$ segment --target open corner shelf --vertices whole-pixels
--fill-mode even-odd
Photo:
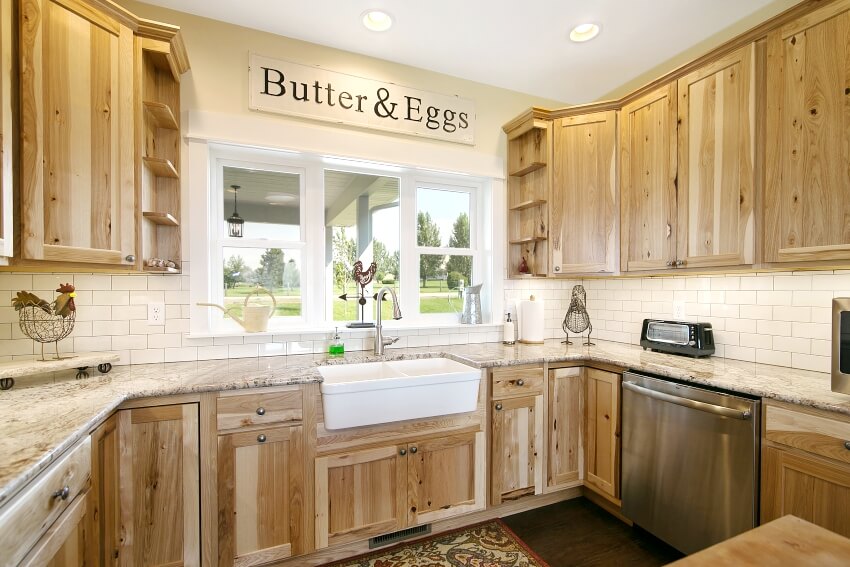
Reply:
[[[159,212],[143,212],[143,217],[151,221],[156,224],[168,226],[179,226],[179,223],[175,217],[169,213]]]
[[[509,241],[510,244],[522,244],[536,242],[546,241],[547,239],[546,237],[538,236],[534,236],[528,237],[518,239],[514,239]]]
[[[535,199],[521,202],[508,208],[510,209],[508,210],[517,211],[523,210],[537,206],[543,205],[547,203],[547,201],[542,199]]]
[[[544,168],[547,164],[543,162],[535,161],[518,170],[513,171],[509,172],[509,175],[515,177],[521,177],[526,175],[534,171]]]
[[[155,126],[159,128],[163,128],[173,130],[179,130],[179,126],[171,107],[164,103],[152,101],[143,101],[143,105],[148,117]]]
[[[149,157],[143,157],[143,161],[153,174],[159,177],[162,177],[178,179],[179,175],[174,165],[170,160],[162,158]]]
[[[164,267],[161,268],[155,267],[144,266],[143,271],[153,273],[162,273],[175,274],[180,273],[180,270],[176,268]]]

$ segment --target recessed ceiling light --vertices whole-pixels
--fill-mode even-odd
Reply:
[[[377,31],[379,32],[388,30],[392,25],[393,21],[391,16],[388,13],[381,10],[370,10],[363,13],[361,17],[364,26],[371,31]]]
[[[295,195],[282,193],[273,193],[265,196],[265,200],[271,205],[280,205],[291,202],[292,202],[298,199]]]
[[[596,37],[600,31],[599,25],[591,23],[585,23],[576,26],[570,33],[570,39],[575,42],[583,42],[588,41]]]

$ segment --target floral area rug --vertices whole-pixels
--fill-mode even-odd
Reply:
[[[421,540],[400,544],[396,546],[329,564],[325,567],[532,567],[550,567],[535,554],[499,519],[443,533]]]

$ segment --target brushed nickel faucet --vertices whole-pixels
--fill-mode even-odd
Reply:
[[[402,318],[401,312],[396,294],[390,287],[383,287],[378,292],[376,298],[377,311],[376,316],[376,331],[374,349],[376,355],[384,355],[384,347],[392,344],[398,341],[398,337],[384,337],[382,330],[382,302],[386,293],[389,292],[391,296],[393,304],[393,319],[398,320]]]

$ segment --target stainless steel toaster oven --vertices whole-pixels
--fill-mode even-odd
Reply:
[[[834,298],[832,305],[832,334],[831,389],[835,392],[850,394],[850,298]]]

